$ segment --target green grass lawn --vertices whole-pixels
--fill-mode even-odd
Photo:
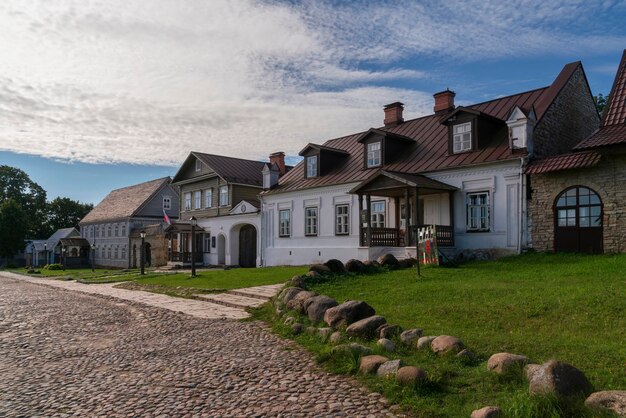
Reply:
[[[365,379],[374,389],[383,391],[390,399],[410,407],[421,416],[469,416],[473,409],[494,404],[503,407],[507,416],[566,416],[580,413],[563,411],[538,399],[529,401],[526,384],[521,377],[508,382],[497,378],[486,371],[486,361],[491,354],[503,351],[527,355],[533,362],[541,363],[553,358],[570,363],[583,371],[597,390],[626,389],[626,255],[587,256],[577,255],[528,254],[523,256],[506,258],[495,262],[474,262],[455,268],[430,267],[423,269],[423,277],[418,277],[414,268],[369,275],[338,277],[312,284],[312,290],[332,297],[341,302],[348,299],[365,300],[390,322],[406,328],[419,327],[428,335],[453,335],[461,338],[479,357],[477,364],[465,364],[455,358],[441,359],[429,352],[398,352],[406,363],[422,367],[431,374],[433,385],[418,392],[408,392],[373,379]],[[328,347],[313,341],[311,336],[297,336],[298,340],[325,358]],[[288,330],[278,325],[277,331],[288,334]]]
[[[34,269],[40,273],[32,274],[28,274],[26,268],[18,268],[14,269],[8,269],[5,271],[36,277],[62,278],[75,279],[95,280],[99,279],[106,280],[103,278],[113,276],[118,277],[129,276],[140,273],[138,269],[125,270],[115,269],[108,269],[96,268],[93,272],[91,268],[68,269],[64,270],[48,270],[41,268]]]

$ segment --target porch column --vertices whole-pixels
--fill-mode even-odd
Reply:
[[[405,198],[404,196],[405,202],[404,214],[405,220],[405,246],[410,245],[411,239],[411,227],[410,216],[409,193],[409,189],[407,186],[405,189]]]
[[[371,225],[371,194],[367,192],[366,197],[366,208],[367,234],[367,238],[366,243],[367,247],[371,247],[372,230]]]
[[[363,232],[363,224],[362,220],[363,206],[363,196],[362,194],[358,194],[358,225],[359,241],[359,245],[362,246],[364,245]]]
[[[453,232],[454,230],[454,224],[455,226],[454,219],[454,191],[449,191],[449,216],[450,216],[449,220],[449,224],[452,228]]]
[[[421,224],[420,218],[419,207],[419,189],[417,186],[415,189],[415,196],[413,212],[415,221],[415,225],[418,226]],[[414,235],[414,241],[416,244],[418,240],[417,231]]]

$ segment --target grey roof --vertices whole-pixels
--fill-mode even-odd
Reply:
[[[170,183],[170,176],[118,189],[112,191],[81,220],[80,224],[108,221],[132,217],[146,202],[164,186]]]
[[[74,236],[80,236],[79,231],[73,227],[68,228],[63,228],[56,231],[46,240],[48,250],[52,250],[58,243],[60,239]]]

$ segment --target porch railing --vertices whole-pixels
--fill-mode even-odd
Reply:
[[[437,245],[440,247],[454,247],[454,230],[453,226],[447,225],[435,225],[436,229],[436,233]],[[420,225],[416,228],[426,227],[431,225]]]
[[[400,245],[400,234],[398,229],[394,228],[371,228],[371,246],[381,246],[394,247]],[[362,234],[361,236],[363,241],[362,245],[367,245],[368,240],[367,237],[367,228],[362,228]]]
[[[191,252],[171,252],[170,261],[175,262],[191,263],[192,257],[192,256]],[[195,255],[195,262],[202,262],[203,260],[203,253],[198,251]]]
[[[415,226],[410,229],[408,240],[400,230],[395,228],[371,228],[372,233],[371,246],[376,247],[383,246],[387,247],[414,246],[416,242],[415,235]],[[445,225],[436,225],[437,243],[439,247],[454,247],[454,230],[453,226]],[[361,233],[361,246],[367,246],[367,228],[363,226]],[[422,227],[429,225],[419,225],[417,228]]]

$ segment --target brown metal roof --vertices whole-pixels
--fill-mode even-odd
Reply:
[[[72,246],[85,247],[89,247],[90,245],[89,241],[87,239],[81,238],[63,238],[59,240],[59,241],[62,246]]]
[[[136,211],[140,208],[163,186],[170,183],[171,179],[167,177],[162,178],[119,189],[113,190],[80,221],[80,224],[89,223],[128,218],[134,215]]]
[[[265,163],[263,162],[225,156],[196,152],[192,152],[198,159],[214,170],[217,175],[230,183],[235,183],[262,187],[263,182],[262,171]]]
[[[540,174],[550,172],[572,169],[577,169],[595,166],[599,163],[601,156],[600,154],[592,151],[587,151],[556,156],[530,162],[525,169],[525,174]]]
[[[579,150],[626,143],[626,50],[624,50],[616,75],[602,120],[600,129],[577,145],[574,149]]]

